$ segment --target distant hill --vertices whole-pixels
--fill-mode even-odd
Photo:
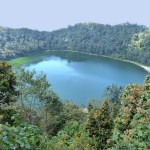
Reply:
[[[117,58],[127,59],[139,62],[145,64],[150,64],[150,37],[149,31],[146,27],[133,24],[126,23],[118,25],[113,26],[93,23],[82,23],[72,26],[68,26],[68,28],[58,30],[51,32],[32,30],[24,28],[20,29],[15,29],[0,27],[0,59],[12,59],[18,57],[27,55],[31,53],[35,53],[40,52],[47,50],[75,50],[81,52],[86,52],[94,54],[110,56]],[[138,40],[139,45],[136,44]],[[146,37],[143,35],[147,35]]]

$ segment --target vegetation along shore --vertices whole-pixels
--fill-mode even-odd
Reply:
[[[90,55],[106,57],[123,61],[137,65],[141,67],[150,73],[150,29],[141,25],[126,23],[112,26],[94,23],[80,23],[73,26],[51,32],[34,30],[24,28],[20,29],[16,29],[0,27],[0,114],[0,149],[5,150],[11,149],[22,150],[34,150],[38,149],[43,150],[119,150],[123,149],[127,150],[131,149],[149,150],[150,148],[150,88],[150,74],[146,76],[143,84],[135,84],[131,83],[125,87],[113,85],[106,86],[105,97],[100,105],[97,101],[93,99],[89,102],[86,109],[77,105],[70,101],[64,101],[53,91],[52,86],[47,80],[46,75],[42,73],[38,73],[34,70],[30,71],[23,68],[14,69],[13,64],[21,64],[29,59],[24,56],[37,55],[43,53],[48,53],[54,50],[59,51],[68,51],[81,53]],[[12,66],[7,61],[11,60]]]

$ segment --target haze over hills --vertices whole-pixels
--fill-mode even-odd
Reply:
[[[0,59],[4,59],[7,60],[22,56],[25,56],[32,53],[42,52],[46,50],[68,50],[73,51],[86,52],[94,54],[109,56],[116,58],[121,58],[139,62],[147,65],[150,64],[150,30],[144,26],[142,26],[135,24],[123,23],[125,24],[115,25],[113,26],[94,23],[80,23],[73,26],[69,26],[66,28],[58,30],[51,32],[44,31],[42,32],[25,28],[19,29],[15,29],[0,27]]]

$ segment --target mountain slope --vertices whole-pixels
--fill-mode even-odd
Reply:
[[[141,32],[145,32],[146,28],[143,26],[139,26],[135,24],[131,24],[127,23],[113,26],[109,25],[105,25],[93,23],[82,23],[72,26],[68,26],[68,28],[58,30],[51,32],[40,32],[36,30],[32,30],[24,28],[20,29],[0,28],[0,49],[1,59],[11,59],[17,57],[26,55],[31,53],[40,52],[46,50],[76,50],[76,51],[92,53],[100,55],[105,55],[120,58],[134,60],[138,61],[142,63],[149,64],[150,62],[145,61],[141,61],[138,56],[138,59],[134,59],[129,55],[133,53],[128,53],[129,49],[129,44],[131,48],[131,42],[135,36],[140,34]],[[148,50],[148,54],[150,53]]]

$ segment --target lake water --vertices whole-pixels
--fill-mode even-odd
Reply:
[[[29,61],[25,63],[27,69],[35,69],[39,74],[42,70],[47,76],[48,81],[52,84],[53,90],[60,96],[62,100],[71,100],[77,104],[81,105],[82,104],[86,105],[88,102],[88,100],[94,98],[94,99],[101,98],[103,94],[104,89],[109,85],[115,84],[120,85],[126,85],[130,83],[143,83],[144,78],[148,73],[140,67],[130,63],[117,60],[109,58],[96,56],[92,56],[84,54],[69,52],[64,52],[58,51],[60,52],[50,52],[46,54],[39,54],[41,55],[27,57]]]

